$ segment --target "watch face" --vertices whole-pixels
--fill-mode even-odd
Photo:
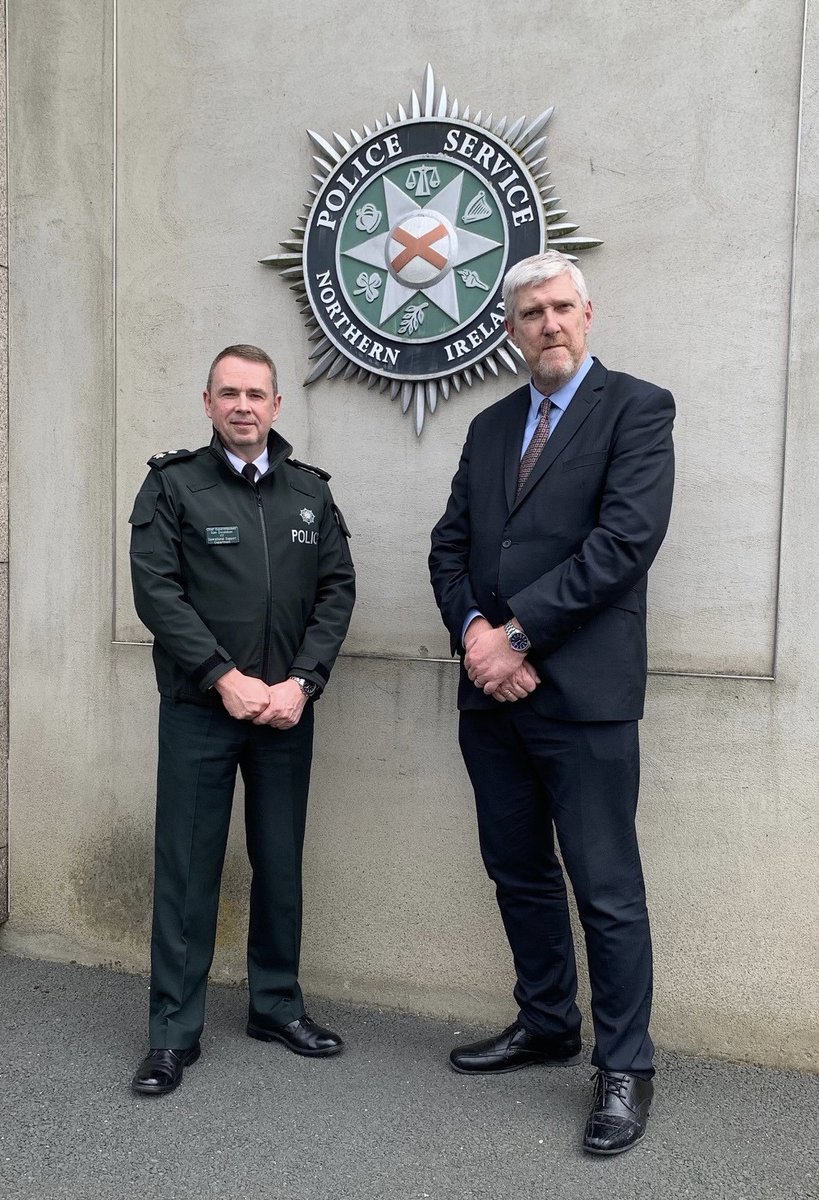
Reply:
[[[509,622],[504,628],[511,648],[520,653],[525,653],[530,649],[531,645],[530,641],[523,631],[519,629]]]

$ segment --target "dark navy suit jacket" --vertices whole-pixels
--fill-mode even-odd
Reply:
[[[670,392],[625,374],[609,371],[596,359],[544,449],[519,498],[515,495],[522,437],[531,398],[527,384],[479,414],[472,420],[445,513],[433,530],[430,569],[436,599],[450,634],[453,654],[460,651],[463,622],[470,609],[477,609],[496,627],[515,615],[532,642],[531,657],[543,682],[524,703],[545,716],[572,721],[630,720],[642,717],[646,682],[646,574],[665,536],[670,513],[674,474],[672,434],[674,403]],[[498,704],[470,682],[462,665],[458,697],[460,709],[488,709]]]

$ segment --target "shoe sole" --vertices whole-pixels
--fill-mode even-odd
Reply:
[[[159,1085],[153,1086],[132,1081],[132,1090],[138,1094],[149,1095],[162,1095],[170,1093],[178,1087],[182,1081],[181,1074],[178,1082],[167,1085]],[[185,1068],[194,1064],[201,1057],[201,1046],[190,1052],[190,1056],[183,1063],[183,1074]]]
[[[247,1036],[265,1042],[276,1041],[286,1046],[291,1052],[308,1057],[328,1057],[340,1053],[344,1047],[343,1042],[338,1045],[313,1050],[297,1048],[284,1037],[272,1031],[263,1029],[248,1023],[246,1030]]]
[[[582,1061],[582,1052],[569,1058],[554,1060],[543,1059],[501,1067],[483,1069],[479,1068],[467,1068],[458,1066],[449,1059],[449,1066],[456,1073],[467,1075],[493,1075],[512,1072],[536,1066],[555,1067],[572,1066]]]

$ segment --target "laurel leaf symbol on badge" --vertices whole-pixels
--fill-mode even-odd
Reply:
[[[458,272],[467,288],[479,288],[485,291],[489,291],[489,287],[481,280],[476,271],[469,269],[458,270]]]
[[[356,210],[356,226],[360,231],[372,234],[378,227],[382,219],[382,213],[373,203],[368,202]]]
[[[421,303],[408,306],[404,313],[399,328],[399,333],[415,333],[423,323],[424,319],[424,310],[428,307],[428,303]]]
[[[364,294],[366,301],[371,303],[377,299],[381,285],[381,277],[375,272],[369,275],[365,272],[361,272],[356,279],[357,287],[354,292],[355,296]]]

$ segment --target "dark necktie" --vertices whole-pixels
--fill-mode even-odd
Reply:
[[[242,469],[242,474],[255,488],[257,469],[254,463],[247,463]]]
[[[547,441],[549,434],[549,421],[551,405],[551,398],[547,396],[542,399],[539,411],[540,418],[529,444],[520,461],[517,488],[517,494],[519,495],[534,467]]]

